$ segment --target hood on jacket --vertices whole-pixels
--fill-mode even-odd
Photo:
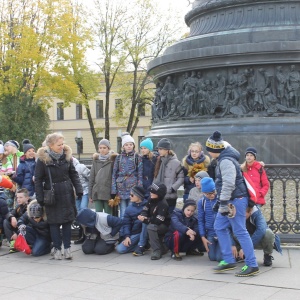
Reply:
[[[240,153],[234,148],[230,146],[229,146],[225,148],[221,153],[218,159],[222,157],[226,157],[229,156],[237,160],[238,162],[240,158]]]
[[[109,152],[110,156],[110,160],[114,161],[115,159],[118,155],[116,152],[115,154],[113,150],[110,150]],[[94,153],[92,157],[94,161],[95,160],[98,160],[99,158],[99,153]]]
[[[94,228],[96,223],[96,213],[92,210],[88,208],[85,208],[80,211],[77,216],[76,221],[80,224],[87,227]]]
[[[37,154],[37,158],[41,160],[42,162],[46,164],[49,164],[54,161],[53,160],[51,156],[49,154],[49,150],[50,150],[48,146],[44,147],[42,147],[38,149]],[[67,161],[70,161],[72,157],[72,150],[69,146],[65,145],[64,146],[64,152]]]

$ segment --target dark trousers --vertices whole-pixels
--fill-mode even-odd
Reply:
[[[18,232],[18,228],[16,228],[12,227],[10,222],[9,221],[5,219],[3,223],[3,227],[5,235],[8,241],[10,241],[13,234]]]
[[[67,222],[69,223],[57,224],[50,224],[50,230],[51,238],[53,243],[53,247],[57,249],[61,250],[61,247],[63,241],[64,249],[66,249],[70,248],[71,244],[71,228],[72,222]],[[62,231],[61,233],[60,228],[62,225]]]
[[[158,250],[162,251],[163,249],[163,238],[167,231],[168,231],[168,227],[164,224],[157,225],[153,224],[149,224],[147,227],[147,228],[149,239],[150,244],[153,251],[157,251]]]
[[[82,251],[86,254],[92,254],[94,253],[99,255],[103,255],[111,253],[114,249],[114,244],[108,244],[102,239],[99,236],[95,239],[91,239],[87,238],[82,245]]]
[[[25,238],[28,244],[32,246],[32,255],[35,256],[41,256],[50,253],[51,249],[50,244],[51,244],[49,240],[39,234],[38,233],[34,228],[27,226],[26,227],[26,233]]]

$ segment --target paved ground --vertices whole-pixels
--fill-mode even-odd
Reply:
[[[207,255],[200,257],[184,257],[181,262],[173,261],[168,254],[158,261],[150,261],[150,251],[144,257],[135,257],[131,254],[119,255],[115,252],[105,256],[89,255],[83,255],[80,246],[72,245],[72,249],[74,257],[72,261],[58,261],[50,260],[48,255],[38,258],[27,256],[23,253],[7,254],[8,247],[0,247],[0,289],[1,299],[9,300],[24,299],[56,299],[145,299],[183,300],[200,299],[256,299],[300,299],[300,249],[284,248],[282,257],[276,252],[274,256],[273,267],[265,267],[261,265],[263,256],[262,251],[256,251],[257,256],[260,267],[260,274],[250,278],[239,278],[234,276],[234,270],[224,274],[214,274],[212,270],[216,263],[208,261]],[[237,267],[243,267],[242,263]]]

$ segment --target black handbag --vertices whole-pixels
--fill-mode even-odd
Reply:
[[[49,177],[50,181],[51,189],[49,190],[43,190],[44,196],[44,202],[45,206],[54,206],[56,201],[55,200],[55,193],[52,181],[51,172],[50,174],[50,170],[46,165],[46,167],[48,170]]]

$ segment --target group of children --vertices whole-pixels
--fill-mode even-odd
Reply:
[[[239,154],[234,148],[223,140],[220,133],[216,132],[206,141],[206,148],[213,160],[204,154],[200,143],[192,143],[189,147],[187,156],[180,162],[173,151],[169,140],[164,138],[159,141],[155,151],[151,138],[144,139],[140,144],[141,154],[135,152],[135,140],[126,132],[122,137],[122,152],[118,155],[111,150],[110,142],[103,138],[99,143],[98,148],[99,152],[94,154],[91,170],[73,158],[73,163],[79,175],[83,189],[83,196],[77,198],[76,203],[78,213],[76,221],[80,226],[80,239],[74,242],[82,245],[82,249],[85,254],[107,254],[115,250],[121,254],[132,252],[136,256],[144,255],[145,251],[152,248],[151,259],[158,260],[170,250],[171,258],[178,261],[182,260],[182,254],[202,256],[206,251],[210,260],[220,262],[215,272],[222,272],[235,268],[236,261],[246,261],[246,267],[236,276],[251,276],[259,272],[252,247],[261,246],[264,250],[264,264],[269,267],[272,263],[272,250],[275,242],[276,250],[281,251],[280,242],[268,227],[258,207],[265,204],[264,199],[269,187],[265,171],[256,159],[257,152],[254,147],[247,148],[245,155],[246,160],[242,167],[238,164]],[[36,201],[32,201],[27,205],[28,200],[34,189],[29,186],[34,180],[34,147],[27,141],[23,146],[24,154],[19,153],[17,141],[8,141],[3,148],[13,156],[2,165],[2,172],[16,169],[16,175],[12,177],[12,181],[20,185],[25,183],[29,188],[17,192],[17,207],[4,217],[2,232],[11,243],[11,249],[18,233],[26,231],[26,239],[30,245],[38,244],[38,249],[33,247],[32,255],[41,255],[51,252],[51,241],[44,209]],[[248,194],[242,176],[242,171],[250,174],[256,185],[259,199],[258,205],[248,209]],[[184,202],[182,208],[176,208],[177,200],[177,189],[184,184]],[[88,202],[94,202],[95,211],[88,208]],[[230,207],[234,207],[236,215],[231,215]],[[22,170],[23,182],[18,169]],[[245,223],[247,210],[247,229]]]

